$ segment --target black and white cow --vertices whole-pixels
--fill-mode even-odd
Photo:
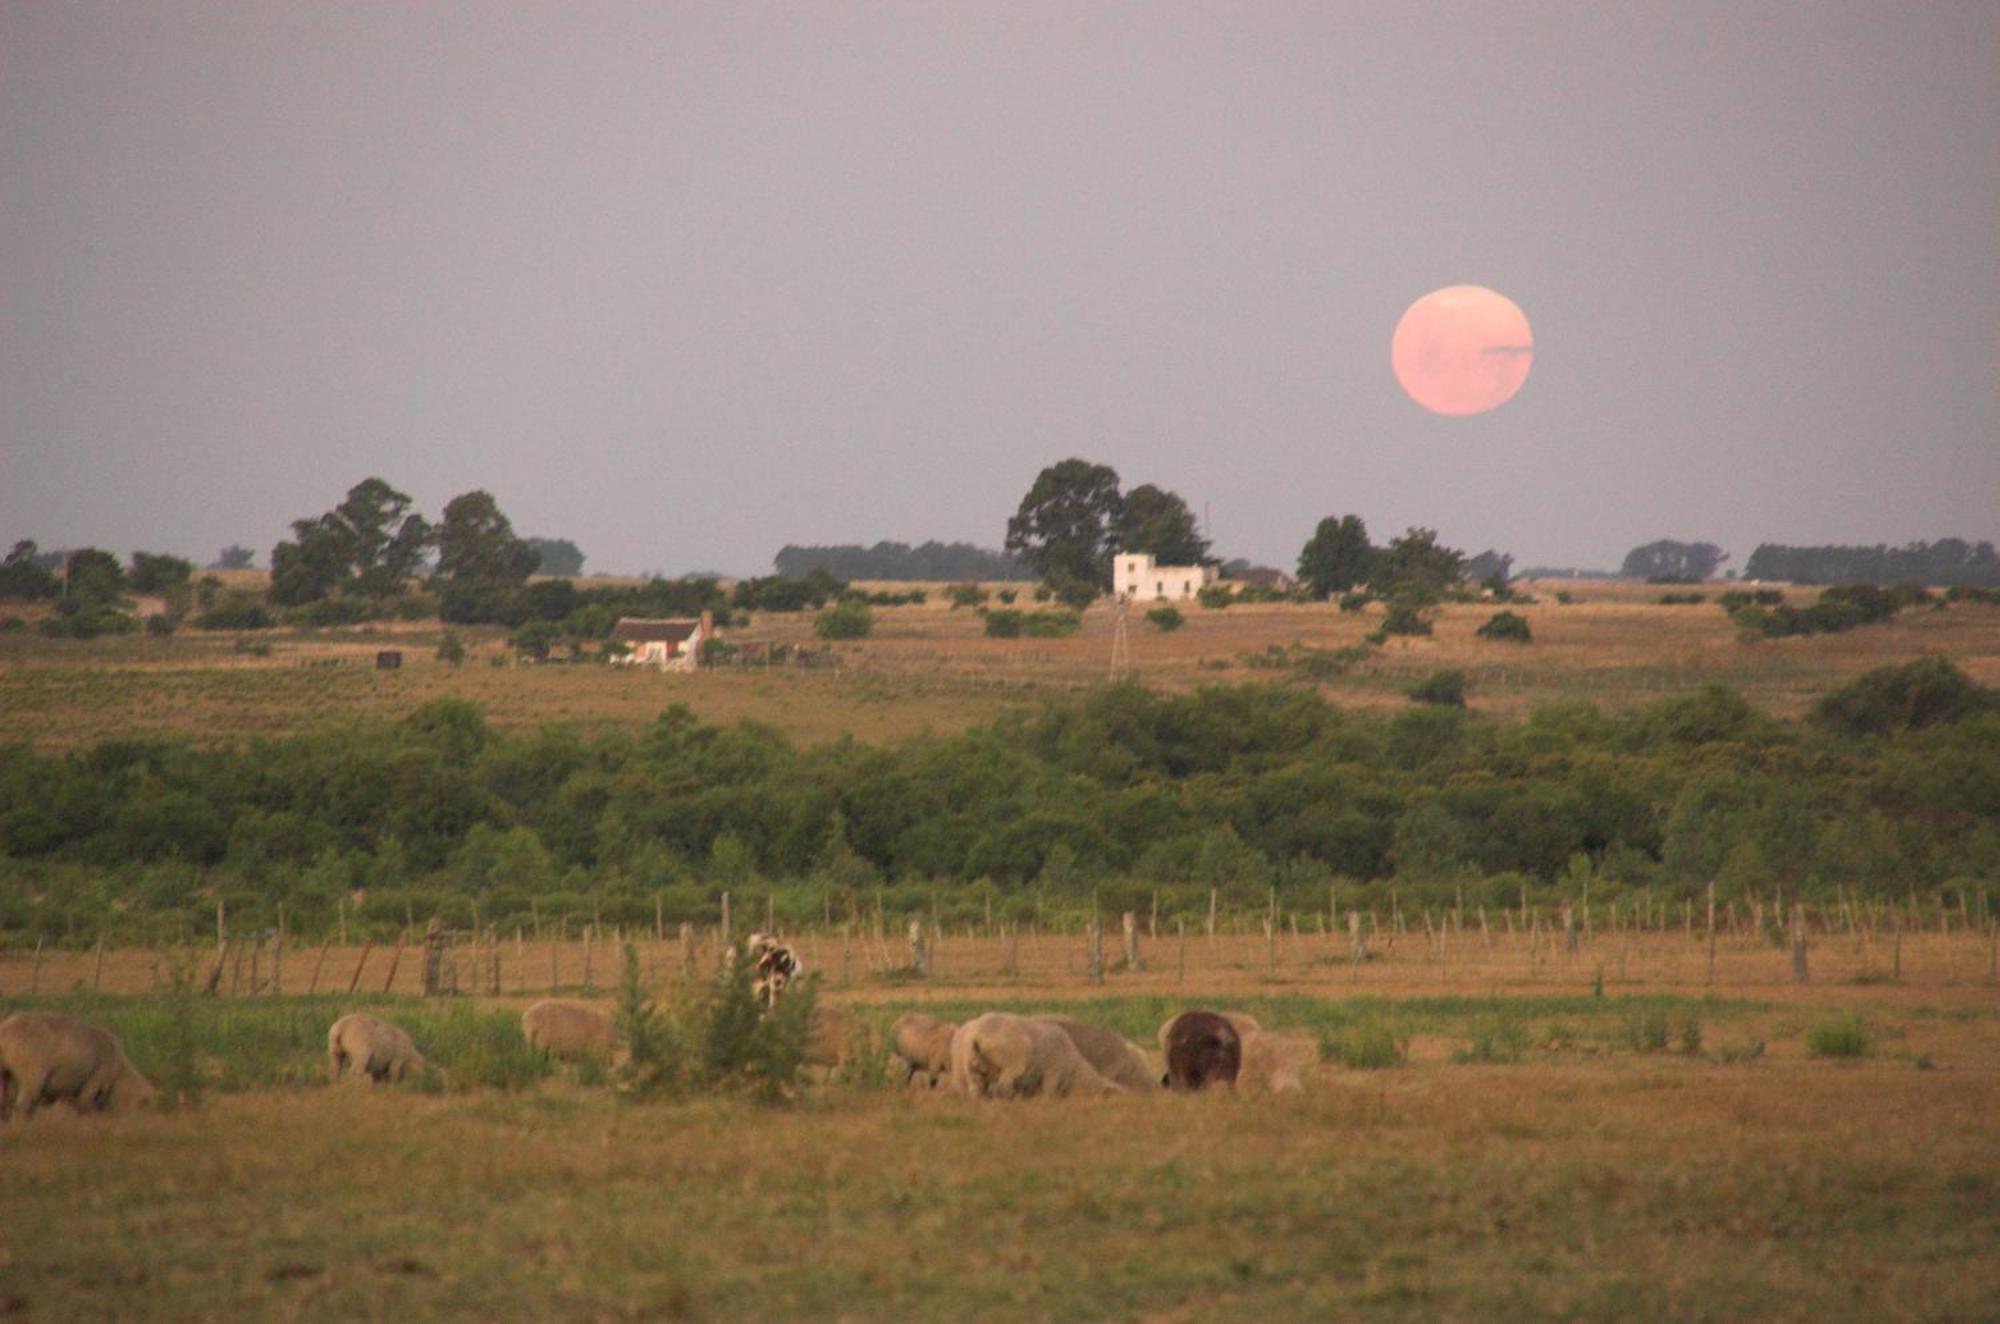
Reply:
[[[767,1009],[773,1007],[787,985],[803,971],[803,965],[793,949],[772,935],[759,932],[750,934],[744,945],[745,957],[754,965],[753,993],[760,1005]]]

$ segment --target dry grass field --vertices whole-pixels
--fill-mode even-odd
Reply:
[[[1744,937],[1721,939],[1712,983],[1705,943],[1684,933],[1594,934],[1575,955],[1475,930],[1437,944],[1406,934],[1357,968],[1316,933],[1267,945],[1261,933],[1147,943],[1146,970],[1085,982],[1078,935],[947,935],[929,981],[898,978],[874,938],[801,935],[831,999],[875,1026],[918,1005],[955,1018],[982,1007],[1064,1008],[1142,1039],[1168,1009],[1199,1003],[1243,1008],[1328,1046],[1305,1095],[1165,1097],[999,1104],[893,1089],[863,1072],[780,1109],[725,1098],[638,1105],[565,1077],[520,1091],[334,1090],[312,1082],[318,1046],[306,1040],[292,1084],[222,1091],[175,1115],[79,1119],[60,1113],[1,1130],[0,1312],[21,1319],[730,1319],[779,1313],[828,1319],[1159,1320],[1228,1319],[1983,1319],[2000,1294],[2000,1016],[1986,934],[1908,935],[1894,955],[1878,935],[1818,935],[1806,984],[1792,982],[1790,955]],[[102,1019],[149,1000],[149,953],[48,956],[41,988],[102,982]],[[550,952],[529,945],[481,1005],[514,1009],[542,991]],[[1372,1070],[1343,1063],[1343,1033],[1363,1024],[1387,1027],[1401,1058]],[[1826,1024],[1860,1026],[1856,1056],[1815,1052]],[[678,978],[679,945],[647,943],[644,964],[662,982]],[[316,1027],[341,1005],[287,994],[235,1005],[296,1003]],[[0,967],[0,1010],[26,992],[19,957]],[[582,943],[558,949],[555,978],[582,983]],[[413,1019],[424,1003],[407,996],[374,1009]],[[325,963],[344,977],[358,952],[335,950]]]
[[[749,718],[768,723],[808,744],[841,736],[888,743],[926,730],[949,731],[992,720],[1022,701],[1030,701],[1104,681],[1110,671],[1115,612],[1102,604],[1066,639],[988,639],[971,609],[951,610],[936,586],[925,604],[875,609],[875,632],[866,640],[836,645],[839,667],[720,669],[689,676],[589,665],[511,665],[503,631],[463,630],[471,656],[463,666],[449,668],[434,657],[441,631],[435,622],[264,633],[264,656],[238,650],[236,635],[63,641],[0,635],[0,736],[54,750],[144,733],[179,733],[200,741],[237,740],[310,730],[365,717],[391,719],[443,696],[473,699],[504,730],[532,729],[550,723],[643,725],[671,703],[686,703],[699,717],[719,724]],[[1220,610],[1186,607],[1183,629],[1163,635],[1133,611],[1128,621],[1132,675],[1174,692],[1216,682],[1319,683],[1336,703],[1384,708],[1405,704],[1404,691],[1415,681],[1442,667],[1465,670],[1473,709],[1516,718],[1543,701],[1586,698],[1616,711],[1718,681],[1778,716],[1797,716],[1823,693],[1875,666],[1947,656],[1980,684],[2000,685],[2000,608],[1960,605],[1907,611],[1886,623],[1841,634],[1746,643],[1712,600],[1699,605],[1661,606],[1658,586],[1605,582],[1530,583],[1536,603],[1512,608],[1529,619],[1535,640],[1528,646],[1476,638],[1475,630],[1497,610],[1490,604],[1448,604],[1437,609],[1435,634],[1391,640],[1342,674],[1314,682],[1289,667],[1264,665],[1290,649],[1337,650],[1357,645],[1379,624],[1380,609],[1341,614],[1330,604],[1239,605]],[[757,615],[734,641],[815,644],[810,613]],[[403,651],[403,668],[386,674],[372,668],[377,649]]]
[[[1128,971],[1108,933],[1109,974],[1093,982],[1083,934],[952,928],[933,936],[929,978],[910,978],[900,937],[866,925],[793,934],[826,999],[878,1034],[903,1010],[1065,1009],[1143,1042],[1171,1010],[1197,1004],[1242,1009],[1321,1044],[1307,1093],[991,1103],[892,1088],[871,1068],[816,1084],[787,1108],[722,1098],[635,1104],[570,1073],[475,1088],[331,1089],[320,1083],[325,1024],[356,1004],[408,1022],[448,1062],[447,1026],[498,1028],[549,990],[610,1000],[625,934],[550,942],[528,931],[453,951],[456,998],[423,999],[414,945],[304,946],[246,951],[15,950],[0,954],[0,1015],[22,1005],[67,1005],[126,1031],[145,1069],[176,965],[217,981],[198,1022],[220,1038],[199,1044],[211,1086],[193,1108],[109,1119],[55,1114],[0,1128],[0,1319],[427,1319],[1236,1320],[1411,1319],[1976,1320],[2000,1315],[2000,949],[1959,912],[1916,932],[1819,922],[1798,982],[1792,952],[1733,929],[1711,947],[1685,911],[1639,933],[1598,918],[1575,952],[1498,910],[1436,930],[1414,913],[1382,924],[1358,962],[1339,923],[1227,917],[1217,937],[1167,924]],[[936,596],[927,605],[877,610],[873,637],[838,647],[839,668],[664,675],[597,666],[505,666],[499,633],[465,632],[474,656],[459,669],[435,661],[436,623],[272,634],[268,654],[237,651],[233,636],[69,642],[0,635],[0,738],[59,750],[151,732],[228,742],[398,716],[446,694],[476,700],[498,727],[644,725],[678,701],[710,721],[763,720],[806,742],[958,729],[1106,676],[1114,618],[1097,607],[1072,639],[992,640]],[[2000,609],[1953,605],[1839,635],[1744,644],[1716,605],[1660,606],[1656,587],[1536,584],[1528,647],[1476,639],[1491,606],[1444,606],[1432,638],[1397,640],[1319,683],[1263,658],[1356,645],[1377,621],[1324,606],[1190,608],[1181,632],[1130,621],[1133,672],[1171,691],[1216,681],[1318,684],[1339,704],[1399,706],[1411,681],[1443,666],[1467,671],[1473,707],[1507,717],[1558,697],[1623,709],[1714,680],[1785,716],[1871,667],[1940,653],[1983,684],[2000,685]],[[712,930],[688,949],[672,933],[635,935],[643,975],[663,990],[714,961]],[[807,643],[810,617],[762,616],[736,638]],[[380,647],[404,650],[400,672],[372,669]]]

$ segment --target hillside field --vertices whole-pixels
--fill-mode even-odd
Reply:
[[[67,640],[0,634],[0,736],[58,750],[147,733],[182,734],[204,743],[281,735],[364,718],[395,718],[441,696],[472,699],[500,729],[527,730],[549,723],[642,725],[676,702],[712,724],[756,719],[808,744],[848,735],[874,744],[986,723],[1018,704],[1097,684],[1110,677],[1117,610],[1100,602],[1071,638],[988,639],[974,610],[950,608],[935,584],[926,603],[876,609],[871,637],[834,646],[839,665],[830,669],[724,668],[684,675],[590,664],[516,664],[502,629],[459,629],[470,656],[456,668],[435,659],[443,630],[435,621],[321,629]],[[1548,701],[1585,698],[1615,712],[1710,682],[1728,685],[1774,716],[1798,716],[1820,695],[1877,666],[1943,655],[1981,684],[2000,686],[2000,608],[1970,604],[1906,610],[1887,622],[1836,634],[1745,642],[1715,601],[1661,606],[1661,586],[1592,581],[1526,583],[1536,602],[1506,607],[1529,619],[1532,643],[1481,640],[1474,632],[1500,608],[1485,602],[1439,606],[1431,637],[1401,637],[1309,675],[1298,657],[1358,647],[1381,622],[1381,605],[1348,615],[1331,604],[1238,604],[1219,610],[1186,605],[1184,627],[1161,634],[1135,605],[1127,619],[1131,675],[1174,693],[1213,683],[1317,684],[1341,706],[1403,707],[1410,685],[1442,668],[1464,671],[1472,709],[1515,718]],[[724,636],[734,642],[815,644],[811,612],[762,614]],[[376,672],[373,657],[385,647],[403,652],[400,670]],[[1817,590],[1792,589],[1791,599],[1810,603]]]

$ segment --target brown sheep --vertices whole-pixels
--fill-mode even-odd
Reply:
[[[373,1083],[396,1082],[424,1072],[428,1065],[410,1037],[401,1027],[370,1015],[356,1013],[339,1018],[328,1031],[328,1052],[331,1077],[335,1083],[348,1079]]]
[[[133,1067],[115,1036],[97,1026],[57,1013],[21,1012],[0,1020],[0,1121],[9,1118],[18,1104],[24,1122],[42,1105],[66,1100],[77,1112],[119,1111],[148,1102],[155,1093],[153,1086]]]
[[[921,1013],[910,1013],[898,1018],[891,1027],[892,1066],[902,1066],[901,1083],[906,1085],[920,1077],[933,1089],[949,1075],[951,1064],[951,1042],[958,1025]]]
[[[524,1036],[531,1045],[560,1060],[572,1062],[592,1060],[607,1064],[611,1062],[615,1045],[614,1020],[606,1011],[589,1003],[567,1000],[550,999],[536,1002],[522,1014]]]
[[[1144,1092],[1159,1088],[1158,1077],[1140,1050],[1110,1030],[1066,1016],[1054,1015],[1034,1018],[1061,1030],[1068,1036],[1080,1054],[1100,1075],[1129,1091]]]
[[[1017,1098],[1122,1093],[1121,1087],[1103,1077],[1084,1059],[1066,1034],[1051,1024],[998,1012],[985,1014],[961,1025],[952,1038],[951,1051],[953,1087],[958,1091],[977,1097]]]
[[[1177,1091],[1199,1091],[1210,1084],[1235,1085],[1242,1062],[1242,1038],[1233,1022],[1222,1014],[1202,1009],[1182,1012],[1163,1025],[1159,1036],[1165,1051],[1168,1087]]]

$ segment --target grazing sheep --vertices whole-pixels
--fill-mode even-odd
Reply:
[[[988,1013],[960,1025],[951,1042],[953,1088],[976,1097],[1014,1098],[1123,1093],[1121,1087],[1103,1077],[1083,1058],[1067,1034],[1053,1025],[1005,1013]]]
[[[329,1030],[327,1043],[331,1077],[336,1084],[346,1078],[359,1082],[364,1079],[372,1083],[397,1082],[425,1071],[427,1064],[410,1037],[401,1027],[370,1015],[355,1013],[339,1018]]]
[[[1139,1049],[1113,1032],[1098,1026],[1066,1016],[1055,1015],[1034,1018],[1041,1022],[1054,1026],[1067,1035],[1082,1057],[1103,1077],[1129,1091],[1144,1092],[1158,1089],[1158,1077]]]
[[[1159,1032],[1167,1064],[1166,1084],[1173,1090],[1194,1092],[1216,1083],[1233,1086],[1239,1075],[1242,1057],[1242,1037],[1228,1016],[1211,1011],[1190,1009],[1169,1020]]]
[[[155,1093],[153,1086],[133,1067],[115,1036],[99,1027],[58,1013],[22,1012],[0,1019],[0,1121],[9,1118],[18,1104],[23,1122],[42,1105],[66,1100],[78,1113],[121,1110],[147,1102]]]
[[[901,1083],[906,1085],[920,1076],[928,1086],[934,1088],[949,1074],[951,1066],[951,1042],[958,1025],[921,1013],[910,1013],[898,1018],[891,1027],[892,1065],[899,1064],[904,1068]]]
[[[613,1019],[607,1012],[589,1003],[551,999],[535,1003],[522,1014],[524,1036],[531,1045],[560,1060],[572,1062],[594,1060],[609,1064],[614,1051],[615,1037]]]
[[[1259,1030],[1241,1036],[1241,1062],[1236,1084],[1241,1092],[1274,1094],[1303,1092],[1305,1088],[1305,1070],[1318,1056],[1317,1046],[1303,1037],[1278,1034]]]

